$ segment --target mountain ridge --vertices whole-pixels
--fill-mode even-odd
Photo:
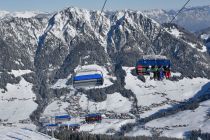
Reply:
[[[209,15],[210,11],[210,6],[208,5],[206,6],[188,7],[184,9],[183,10],[181,14],[174,20],[174,24],[175,23],[187,29],[192,32],[196,32],[206,28],[209,27],[208,23],[210,19]],[[148,17],[152,18],[160,23],[165,23],[170,22],[170,20],[174,17],[177,12],[177,10],[167,10],[159,9],[156,9],[152,10],[147,10],[143,11]]]

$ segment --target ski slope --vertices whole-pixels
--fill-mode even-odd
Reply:
[[[27,128],[19,128],[14,126],[10,127],[8,127],[0,126],[0,139],[3,140],[54,140],[56,139],[52,138],[49,136]]]

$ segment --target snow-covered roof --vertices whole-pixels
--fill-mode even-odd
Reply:
[[[167,57],[162,55],[145,55],[144,54],[143,59],[167,59]]]
[[[82,70],[78,70],[76,73],[76,76],[84,75],[97,74],[102,74],[102,72],[96,69],[80,69]]]

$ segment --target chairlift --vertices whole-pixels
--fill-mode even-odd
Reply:
[[[85,70],[80,70],[75,73],[73,77],[73,87],[75,88],[88,87],[95,86],[99,86],[103,85],[104,80],[103,77],[103,73],[99,70],[93,70],[87,69]]]
[[[170,60],[163,56],[159,55],[155,55],[153,56],[144,56],[143,59],[141,59],[137,62],[136,67],[136,73],[139,75],[145,75],[149,74],[148,67],[162,67],[164,68],[164,72],[166,76],[166,78],[169,78],[170,76],[170,68],[171,64]],[[187,0],[185,4],[182,7],[176,14],[169,23],[172,23],[176,18],[182,11],[191,0]],[[162,26],[161,26],[158,35],[161,32]]]
[[[164,56],[159,55],[156,55],[152,56],[145,56],[141,59],[137,61],[136,66],[136,71],[137,75],[149,75],[149,72],[151,72],[151,69],[156,67],[157,68],[163,68],[164,72],[165,73],[169,74],[168,76],[167,74],[167,78],[171,77],[170,76],[170,72],[171,63],[169,59],[168,59]]]

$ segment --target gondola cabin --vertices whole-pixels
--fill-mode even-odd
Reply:
[[[160,68],[161,66],[164,70],[165,71],[170,70],[171,63],[169,59],[166,59],[166,57],[160,57],[154,56],[156,57],[146,57],[142,59],[139,60],[136,65],[136,73],[139,75],[145,75],[149,74],[150,71],[155,68]]]
[[[61,115],[59,116],[55,116],[55,122],[56,124],[60,124],[64,122],[70,121],[71,120],[71,116],[69,115]]]
[[[103,81],[104,81],[102,72],[97,70],[83,70],[76,72],[73,77],[73,85],[75,88],[82,87],[98,86],[103,85]]]
[[[102,118],[102,115],[100,113],[97,113],[93,114],[87,114],[85,117],[85,121],[88,123],[97,122],[101,122]]]

